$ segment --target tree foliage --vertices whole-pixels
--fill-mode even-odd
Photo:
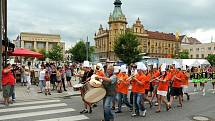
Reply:
[[[63,59],[63,47],[61,45],[57,44],[55,45],[54,45],[48,53],[48,58],[54,61],[62,61]]]
[[[179,58],[182,59],[189,59],[189,52],[187,51],[183,51],[179,53]]]
[[[138,47],[140,44],[136,36],[137,35],[135,35],[131,33],[127,32],[124,34],[120,35],[118,39],[115,41],[114,46],[114,50],[115,54],[119,57],[119,59],[128,65],[131,65],[129,64],[134,63],[140,61],[142,57],[140,54],[141,51],[140,51]]]
[[[73,61],[82,62],[85,60],[86,60],[87,56],[86,53],[86,45],[84,41],[82,40],[77,43],[76,44],[74,47],[69,50],[69,51],[72,55],[72,59]],[[94,51],[94,47],[89,47],[88,56],[88,60],[91,60],[91,55]]]
[[[43,55],[43,58],[38,58],[38,60],[42,61],[46,61],[44,60],[46,59],[48,55],[45,49],[40,49],[38,52]]]
[[[215,64],[215,54],[209,54],[206,59],[210,62],[210,64],[214,66]]]

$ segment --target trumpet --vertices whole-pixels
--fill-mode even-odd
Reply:
[[[128,78],[126,79],[130,81],[133,80],[135,78],[135,74],[133,74]]]
[[[163,76],[161,75],[157,77],[156,78],[151,80],[150,82],[156,81],[157,80]]]

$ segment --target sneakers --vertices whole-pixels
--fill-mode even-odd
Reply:
[[[146,110],[144,110],[142,116],[145,117],[146,115]]]
[[[156,103],[153,105],[158,106],[158,102],[154,102]]]
[[[119,111],[119,110],[114,113],[122,113],[122,111]]]
[[[81,114],[86,113],[88,113],[88,111],[89,110],[85,109],[80,112]]]

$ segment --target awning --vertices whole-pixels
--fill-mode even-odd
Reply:
[[[18,56],[31,57],[42,58],[43,56],[43,55],[37,52],[32,51],[24,48],[15,48],[14,52],[11,53],[10,56]]]

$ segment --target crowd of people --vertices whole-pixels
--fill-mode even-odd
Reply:
[[[83,64],[84,74],[75,76],[83,77],[80,82],[82,84],[86,84],[92,79],[92,75],[97,75],[96,79],[101,81],[106,91],[106,95],[103,99],[104,121],[110,121],[114,120],[114,115],[113,110],[115,110],[115,113],[122,113],[122,106],[123,102],[129,109],[132,113],[132,116],[141,116],[145,117],[146,115],[145,101],[147,101],[151,109],[153,105],[157,106],[156,114],[162,112],[162,104],[164,104],[168,112],[171,108],[175,99],[178,99],[178,103],[177,107],[183,107],[184,95],[186,95],[188,101],[190,97],[188,89],[189,84],[191,81],[194,85],[194,91],[197,91],[197,85],[200,84],[200,91],[202,91],[202,95],[205,95],[205,83],[212,83],[213,87],[213,93],[215,92],[214,88],[215,80],[215,68],[210,66],[204,67],[193,67],[191,68],[183,64],[183,66],[176,62],[174,64],[168,65],[164,63],[159,66],[157,64],[147,65],[141,62],[139,62],[128,67],[127,65],[115,66],[110,65],[108,66],[104,65],[103,67],[101,63],[97,63],[96,67],[91,67],[88,62]],[[96,106],[96,103],[91,103],[84,100],[83,95],[85,94],[85,90],[80,88],[81,93],[84,104],[84,109],[79,113],[92,113],[92,107]],[[118,107],[117,109],[116,109],[115,109],[117,103]]]
[[[115,113],[123,113],[122,104],[124,104],[128,107],[130,112],[132,112],[132,116],[141,116],[145,117],[147,112],[145,106],[145,101],[147,101],[151,109],[153,105],[157,106],[156,114],[162,111],[162,104],[164,104],[166,111],[170,110],[173,104],[174,99],[178,99],[178,103],[177,107],[182,107],[184,99],[183,98],[185,94],[188,100],[190,100],[190,97],[188,89],[189,83],[192,82],[194,86],[194,91],[198,91],[197,85],[200,85],[200,90],[204,96],[205,94],[205,83],[211,83],[213,87],[213,93],[215,93],[215,68],[211,66],[201,67],[189,67],[183,64],[183,66],[176,62],[170,65],[164,63],[159,66],[156,64],[146,65],[142,62],[138,62],[129,66],[123,65],[119,66],[109,65],[103,65],[99,63],[94,66],[90,65],[89,61],[85,61],[82,65],[78,66],[76,65],[72,65],[56,66],[56,64],[52,63],[41,64],[38,73],[38,93],[43,93],[50,96],[52,91],[57,91],[58,93],[62,93],[62,91],[67,91],[66,84],[70,87],[74,86],[71,82],[72,76],[81,78],[79,84],[82,84],[79,89],[81,93],[82,100],[84,104],[84,109],[79,113],[92,113],[92,108],[97,106],[97,103],[88,102],[83,98],[86,92],[86,90],[82,87],[94,78],[102,83],[101,87],[105,89],[106,93],[103,98],[104,121],[110,121],[114,120],[114,115],[113,110],[116,110]],[[2,71],[3,78],[2,79],[3,93],[4,101],[5,105],[9,105],[13,101],[15,101],[15,95],[14,86],[16,82],[15,74],[18,69],[21,73],[21,86],[27,86],[27,91],[31,90],[31,84],[34,80],[32,75],[33,75],[28,66],[22,66],[18,68],[9,64],[4,67]],[[12,100],[9,99],[12,97]],[[117,109],[114,107],[118,107]]]

